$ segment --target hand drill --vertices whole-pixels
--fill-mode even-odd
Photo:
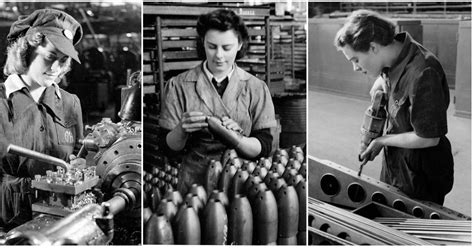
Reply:
[[[361,129],[361,143],[360,145],[361,149],[359,155],[359,161],[362,162],[359,169],[358,176],[360,176],[362,170],[364,165],[368,162],[369,158],[362,159],[360,155],[369,145],[372,140],[376,138],[381,136],[383,132],[383,128],[385,124],[387,114],[385,108],[385,106],[387,101],[384,91],[378,90],[372,100],[372,104],[368,108],[365,113]]]

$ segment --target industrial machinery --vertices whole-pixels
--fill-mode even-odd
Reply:
[[[78,245],[129,244],[141,244],[141,170],[142,131],[140,119],[141,107],[140,103],[141,81],[140,72],[135,72],[130,78],[127,88],[122,89],[122,107],[119,114],[121,121],[115,124],[108,118],[104,118],[98,123],[90,127],[85,126],[89,132],[82,142],[82,147],[77,157],[85,157],[88,166],[84,169],[64,169],[69,166],[55,158],[42,154],[12,146],[10,152],[31,158],[49,162],[59,166],[57,171],[48,171],[46,175],[36,175],[32,183],[35,194],[33,209],[35,216],[32,220],[11,230],[6,236],[5,245],[60,245],[73,244]]]
[[[326,160],[321,160],[314,157],[308,156],[309,178],[311,178],[309,185],[308,215],[309,221],[308,226],[309,244],[323,244],[360,245],[364,244],[383,245],[471,245],[471,217],[465,215],[431,202],[425,202],[410,198],[394,187],[364,175],[358,177],[357,172],[345,167]]]

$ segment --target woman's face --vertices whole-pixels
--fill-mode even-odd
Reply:
[[[30,82],[34,82],[43,87],[49,87],[55,82],[60,80],[59,76],[60,76],[64,69],[68,56],[64,54],[55,48],[54,45],[45,39],[42,45],[38,46],[32,56],[26,77]]]
[[[354,71],[363,73],[371,77],[377,77],[381,74],[383,67],[380,57],[376,51],[378,49],[371,46],[367,52],[360,52],[354,51],[350,45],[343,46],[341,49],[347,60],[351,62],[353,66]]]
[[[208,68],[214,76],[223,76],[224,74],[229,72],[233,65],[238,51],[241,49],[242,45],[239,41],[237,35],[234,30],[221,31],[213,29],[209,29],[204,38],[204,45],[206,56],[208,63]]]

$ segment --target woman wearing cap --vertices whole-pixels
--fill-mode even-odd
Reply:
[[[198,50],[205,59],[202,64],[171,79],[166,86],[162,110],[159,121],[160,126],[169,131],[166,136],[165,140],[168,147],[175,151],[183,151],[184,155],[179,175],[178,189],[184,195],[193,183],[204,184],[206,170],[211,159],[219,160],[224,151],[228,148],[223,140],[216,137],[208,128],[207,117],[212,116],[218,117],[227,129],[241,133],[243,137],[238,145],[233,146],[241,156],[252,159],[261,156],[268,156],[271,150],[272,140],[270,128],[276,126],[273,103],[268,89],[265,83],[240,68],[235,64],[235,60],[244,56],[248,45],[249,37],[244,21],[232,11],[220,9],[200,16],[197,22],[197,30],[199,37]]]
[[[447,118],[446,113],[450,100],[448,87],[444,71],[436,57],[429,51],[418,43],[406,32],[395,34],[395,25],[375,12],[366,10],[360,10],[352,13],[345,24],[338,32],[335,39],[335,45],[353,65],[355,70],[373,77],[378,77],[370,92],[372,96],[379,88],[386,92],[388,96],[387,110],[388,114],[385,135],[375,139],[367,147],[363,147],[362,158],[374,159],[383,148],[384,152],[381,180],[400,189],[409,196],[417,199],[431,201],[442,205],[446,194],[453,188],[453,159],[450,142],[446,137],[447,129]]]
[[[78,55],[74,47],[82,37],[82,30],[80,24],[73,18],[64,12],[50,9],[37,10],[27,16],[21,16],[18,21],[14,22],[7,37],[9,44],[7,51],[7,58],[3,73],[8,76],[4,84],[0,84],[0,176],[2,181],[0,189],[0,228],[6,231],[27,221],[32,218],[31,206],[33,197],[30,187],[31,178],[38,174],[45,175],[46,170],[55,170],[54,166],[15,155],[6,154],[6,145],[10,143],[66,160],[70,158],[74,159],[73,150],[75,144],[83,136],[83,129],[81,107],[79,99],[75,96],[59,88],[57,84],[70,68],[71,58],[79,62]]]

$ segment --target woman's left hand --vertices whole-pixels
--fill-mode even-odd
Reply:
[[[375,158],[380,152],[384,146],[381,142],[380,137],[371,141],[371,142],[367,148],[361,153],[360,157],[362,161],[366,159],[366,157],[369,161],[373,161]]]
[[[243,130],[239,125],[238,123],[226,116],[222,117],[221,119],[223,127],[224,125],[227,129],[235,131],[242,134]]]
[[[69,156],[70,162],[70,164],[72,168],[81,169],[83,169],[87,167],[86,162],[87,161],[83,158],[77,157],[76,156],[72,154]]]

